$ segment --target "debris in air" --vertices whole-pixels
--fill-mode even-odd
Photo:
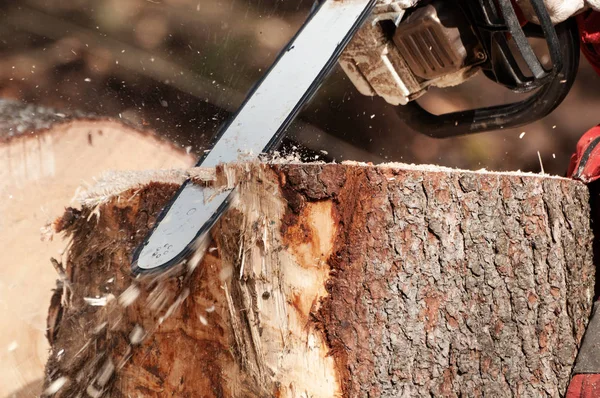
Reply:
[[[136,324],[129,336],[130,341],[132,345],[135,345],[140,343],[143,339],[145,334],[144,330],[140,325]]]
[[[9,351],[7,352],[12,352],[16,350],[18,347],[18,343],[16,341],[12,341],[8,346],[7,350]]]
[[[539,151],[537,151],[537,153],[541,169],[541,173],[544,174],[545,174],[545,173],[542,161],[541,155]]]
[[[94,298],[88,297],[84,297],[84,300],[88,305],[93,306],[105,306],[111,301],[115,298],[114,295],[110,294],[109,295],[101,297]]]
[[[139,289],[135,286],[134,285],[130,285],[120,296],[118,300],[119,304],[123,306],[123,307],[127,307],[133,303],[138,297],[140,293]]]
[[[43,395],[47,396],[55,394],[57,392],[67,384],[69,380],[67,377],[62,376],[53,381],[48,387],[42,394]]]
[[[101,333],[106,327],[109,324],[106,322],[104,322],[98,325],[94,328],[94,332],[93,334],[97,335]]]
[[[527,132],[523,132],[519,135],[519,139],[522,139],[526,133]]]

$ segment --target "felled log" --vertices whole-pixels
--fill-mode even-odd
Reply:
[[[587,189],[582,183],[560,178],[512,173],[488,173],[399,165],[331,164],[259,164],[225,168],[202,180],[203,184],[238,183],[238,198],[214,229],[206,254],[198,252],[166,274],[133,277],[130,272],[130,257],[186,174],[162,178],[131,190],[104,184],[100,191],[113,195],[101,197],[91,191],[82,210],[70,209],[57,224],[70,241],[65,267],[69,289],[58,290],[52,308],[57,315],[49,326],[53,348],[46,369],[46,392],[57,397],[93,396],[264,397],[560,396],[565,390],[591,309],[595,277]]]
[[[49,347],[46,338],[47,308],[58,274],[48,263],[50,256],[59,259],[64,242],[40,241],[40,228],[60,214],[69,203],[77,187],[83,183],[93,184],[93,178],[108,170],[177,167],[190,167],[193,163],[192,156],[155,136],[152,132],[138,130],[119,121],[79,114],[67,114],[51,109],[9,101],[0,100],[0,248],[0,262],[5,265],[0,269],[0,355],[0,397],[10,396],[17,390],[28,385],[22,392],[26,397],[39,394]]]

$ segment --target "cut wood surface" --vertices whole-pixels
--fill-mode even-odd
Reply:
[[[58,289],[50,307],[49,326],[52,350],[46,371],[45,389],[57,397],[96,396],[125,397],[268,397],[559,396],[565,391],[591,308],[595,276],[587,187],[567,179],[511,173],[486,173],[397,165],[370,166],[359,164],[250,164],[217,170],[217,180],[239,183],[238,198],[214,229],[204,257],[201,250],[166,274],[134,278],[130,273],[131,255],[155,221],[156,215],[177,189],[176,179],[164,178],[129,191],[104,185],[95,203],[93,191],[82,210],[70,209],[57,224],[70,242],[65,263],[69,288]]]
[[[93,179],[106,170],[190,167],[195,160],[183,150],[160,139],[151,132],[137,130],[116,120],[92,117],[79,114],[67,115],[51,109],[9,101],[0,101],[0,248],[0,261],[3,265],[0,273],[0,398],[10,396],[20,389],[24,398],[39,395],[49,348],[45,335],[48,304],[58,275],[49,262],[50,257],[60,258],[64,243],[59,241],[41,242],[41,228],[67,207],[78,186],[85,183],[94,184]]]

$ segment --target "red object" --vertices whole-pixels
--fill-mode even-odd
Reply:
[[[598,145],[600,138],[600,125],[587,131],[580,139],[577,144],[576,153],[572,155],[567,175],[569,177],[581,180],[586,183],[598,180],[600,177],[600,145]],[[600,13],[593,11],[586,11],[576,17],[580,35],[581,47],[582,52],[595,71],[600,75]]]
[[[600,374],[578,374],[574,375],[570,382],[565,398],[595,398],[600,397]]]
[[[587,131],[579,140],[576,147],[576,152],[572,155],[567,173],[567,177],[577,179],[587,183],[595,181],[600,178],[600,124]]]
[[[592,11],[588,11],[577,16],[576,19],[578,25],[581,43],[581,51],[598,74],[600,74],[600,13]]]

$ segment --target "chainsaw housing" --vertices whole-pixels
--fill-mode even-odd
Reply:
[[[389,103],[395,105],[404,105],[424,94],[430,86],[444,87],[457,85],[463,82],[477,72],[476,66],[485,60],[484,49],[462,11],[448,11],[448,2],[436,1],[416,9],[403,20],[407,10],[401,8],[399,2],[378,5],[370,19],[358,32],[346,49],[339,60],[341,66],[361,94],[370,96],[377,95],[382,97]]]
[[[566,96],[576,76],[579,60],[579,42],[576,24],[570,20],[554,27],[542,0],[530,0],[540,25],[527,24],[523,27],[510,0],[430,0],[417,2],[402,0],[382,0],[377,5],[370,18],[356,34],[339,59],[340,65],[361,94],[369,96],[379,96],[392,105],[405,105],[397,108],[399,116],[415,130],[433,137],[445,137],[519,126],[533,122],[545,116],[558,106]],[[448,87],[460,84],[481,71],[493,81],[513,91],[523,93],[533,92],[528,99],[515,103],[441,115],[435,115],[421,108],[415,101],[431,87]],[[551,65],[547,67],[539,60],[528,38],[539,38],[545,40]]]

